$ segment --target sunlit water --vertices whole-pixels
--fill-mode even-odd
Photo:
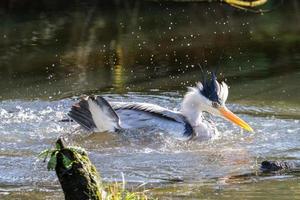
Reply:
[[[299,173],[258,176],[258,164],[263,160],[300,160],[300,105],[299,80],[300,76],[299,31],[297,11],[283,12],[279,11],[263,15],[234,13],[227,7],[200,5],[197,8],[206,10],[200,16],[196,15],[194,6],[167,6],[151,4],[150,9],[157,11],[155,16],[145,8],[132,12],[117,10],[118,16],[90,9],[87,14],[81,10],[63,10],[56,13],[40,13],[24,19],[18,15],[5,15],[1,31],[2,36],[0,50],[1,78],[0,83],[0,199],[58,199],[63,197],[55,172],[47,171],[46,164],[41,160],[37,160],[37,155],[43,150],[52,147],[58,137],[63,136],[69,143],[85,147],[105,182],[120,181],[123,173],[128,184],[137,185],[147,183],[144,187],[150,189],[150,193],[160,198],[171,199],[194,199],[205,198],[209,199],[256,198],[300,199]],[[68,117],[66,114],[81,94],[100,94],[110,101],[131,101],[152,103],[178,110],[187,86],[192,86],[201,79],[199,64],[205,69],[214,70],[215,66],[220,66],[218,76],[220,80],[225,80],[230,86],[228,107],[251,125],[255,133],[244,132],[237,127],[222,119],[209,116],[217,125],[221,137],[208,141],[179,141],[165,134],[140,130],[121,133],[88,133],[80,129],[76,123],[59,121]],[[282,29],[278,24],[284,24],[287,29]],[[214,22],[205,24],[209,20]]]
[[[183,184],[191,184],[197,187],[204,182],[213,182],[214,187],[225,187],[235,180],[225,180],[232,176],[258,172],[257,163],[265,159],[300,160],[299,146],[300,142],[300,133],[299,119],[285,117],[283,118],[272,117],[270,113],[277,113],[276,108],[258,107],[246,105],[228,104],[235,113],[245,113],[239,115],[254,127],[255,133],[247,133],[221,119],[213,118],[217,122],[221,137],[212,141],[199,142],[195,141],[184,142],[175,140],[170,136],[157,133],[149,133],[141,131],[136,131],[120,134],[105,133],[89,134],[79,129],[77,124],[70,122],[62,122],[58,120],[64,119],[70,107],[77,100],[73,99],[65,99],[56,101],[2,101],[0,110],[1,120],[0,126],[1,130],[1,162],[0,181],[2,185],[2,194],[9,193],[11,187],[17,190],[25,187],[25,191],[33,189],[38,190],[46,190],[53,187],[57,189],[58,184],[55,174],[46,170],[46,165],[41,160],[37,161],[37,154],[46,148],[50,148],[59,136],[64,136],[72,143],[86,148],[89,153],[90,157],[101,173],[104,181],[121,181],[121,172],[123,172],[127,181],[133,183],[171,183],[175,180],[183,180]],[[124,95],[105,95],[109,101],[138,101],[155,103],[170,108],[177,107],[181,99],[177,93],[163,93],[159,95],[143,95],[139,93]],[[257,177],[251,180],[255,182],[261,178]],[[279,178],[291,178],[295,175]],[[241,183],[250,181],[241,179]],[[266,113],[271,117],[265,117]]]

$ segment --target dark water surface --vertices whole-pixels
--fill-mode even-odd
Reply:
[[[54,172],[47,171],[46,164],[36,159],[39,152],[51,146],[61,134],[74,143],[86,148],[105,181],[120,181],[122,171],[129,186],[147,182],[146,187],[152,195],[165,199],[300,199],[299,174],[295,173],[266,176],[238,176],[246,174],[255,174],[258,169],[258,163],[265,159],[300,160],[300,90],[300,43],[299,6],[285,3],[273,11],[262,15],[235,9],[226,5],[199,3],[165,4],[149,3],[134,3],[123,7],[95,6],[82,3],[64,9],[44,10],[40,12],[12,12],[5,10],[0,12],[0,159],[0,199],[61,199],[63,195]],[[219,118],[212,118],[217,122],[221,137],[215,140],[201,143],[193,141],[186,142],[178,141],[159,133],[153,135],[146,132],[130,132],[123,135],[105,133],[101,134],[88,134],[78,129],[76,124],[58,122],[65,117],[70,107],[81,94],[101,94],[111,101],[135,101],[153,103],[166,107],[178,109],[187,86],[193,86],[201,77],[199,65],[205,70],[213,70],[219,67],[218,76],[220,80],[225,80],[230,87],[228,102],[228,107],[238,114],[253,127],[256,133],[247,133]],[[173,181],[179,179],[184,181],[179,183]]]

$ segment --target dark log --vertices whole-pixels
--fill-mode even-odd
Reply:
[[[260,170],[263,172],[273,172],[285,170],[285,171],[289,170],[293,171],[292,170],[300,169],[298,168],[300,167],[298,163],[291,161],[270,161],[266,160],[261,163]]]

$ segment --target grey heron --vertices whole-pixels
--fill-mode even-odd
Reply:
[[[82,99],[72,107],[68,115],[75,121],[88,131],[97,132],[107,131],[112,132],[127,129],[136,129],[150,127],[158,130],[162,130],[173,136],[186,139],[197,138],[203,140],[213,137],[217,130],[214,124],[205,119],[203,112],[206,112],[216,116],[222,117],[239,126],[248,131],[254,131],[248,124],[233,113],[226,107],[225,103],[228,96],[228,87],[225,82],[219,83],[214,73],[212,73],[211,80],[204,80],[200,82],[194,87],[189,87],[187,92],[184,97],[179,111],[170,110],[154,104],[131,102],[109,102],[100,96],[88,96]]]

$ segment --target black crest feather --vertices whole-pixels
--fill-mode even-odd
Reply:
[[[200,93],[204,96],[210,100],[214,102],[222,103],[222,99],[219,96],[220,85],[217,80],[216,76],[214,72],[212,72],[212,75],[211,80],[207,80],[203,73],[203,78],[204,76],[202,83],[203,88],[200,89]]]

